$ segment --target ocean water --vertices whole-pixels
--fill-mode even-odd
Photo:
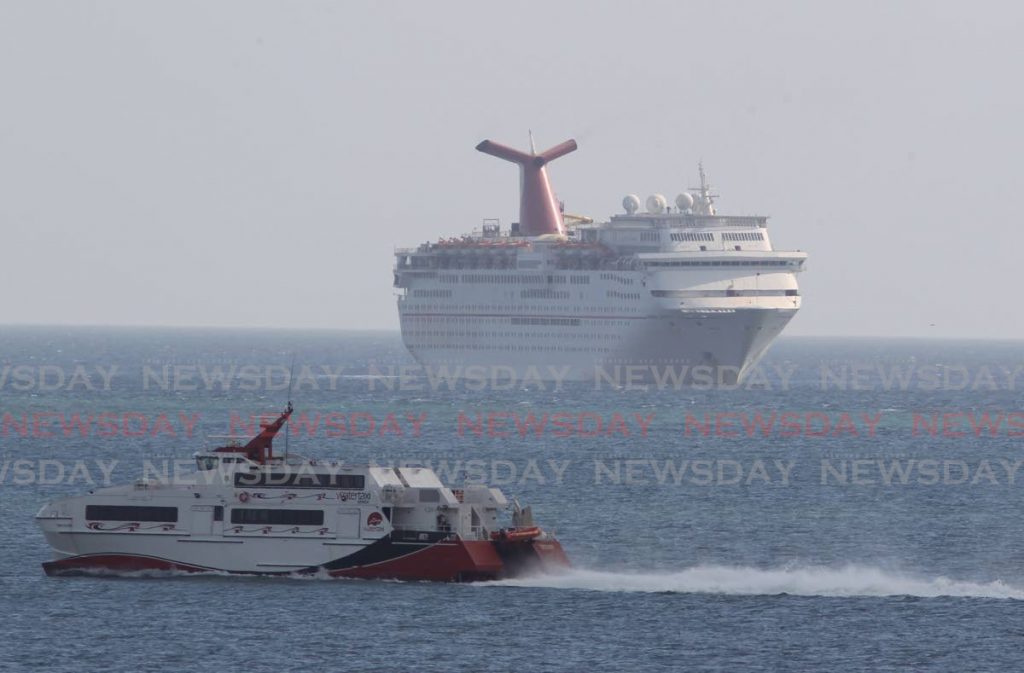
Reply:
[[[343,670],[348,671],[738,671],[1017,671],[1024,637],[1024,527],[1021,523],[1024,470],[1024,350],[1019,343],[782,338],[747,386],[714,389],[580,383],[430,382],[416,375],[396,333],[0,327],[0,612],[0,670],[81,671]],[[539,523],[556,531],[575,566],[563,573],[468,585],[375,581],[195,576],[46,578],[39,567],[51,554],[31,517],[46,501],[101,485],[107,469],[114,484],[134,480],[146,470],[168,469],[212,442],[206,437],[241,431],[254,415],[277,411],[287,402],[289,370],[296,412],[288,438],[289,451],[353,462],[426,462],[456,481],[483,476],[533,508]]]

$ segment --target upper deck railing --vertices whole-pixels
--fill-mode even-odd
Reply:
[[[638,213],[631,215],[620,214],[612,216],[609,222],[591,226],[607,228],[622,225],[663,228],[684,227],[709,228],[713,227],[766,228],[768,217],[764,216],[738,216],[700,215],[685,213],[665,213],[661,214],[643,213]]]

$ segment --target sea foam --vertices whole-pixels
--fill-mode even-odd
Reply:
[[[675,571],[643,572],[615,572],[587,569],[573,569],[562,572],[484,583],[484,586],[505,586],[613,592],[694,593],[740,595],[777,595],[855,597],[913,596],[918,597],[962,597],[1024,600],[1024,587],[999,580],[984,582],[963,581],[940,576],[929,577],[885,570],[878,567],[859,565],[847,565],[839,567],[797,566],[768,569],[741,566],[701,565]]]

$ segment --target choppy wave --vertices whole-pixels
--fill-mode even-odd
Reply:
[[[615,592],[676,593],[696,593],[742,595],[780,595],[850,597],[866,596],[963,597],[1024,600],[1024,586],[1011,584],[1003,581],[977,582],[951,579],[943,576],[928,577],[889,571],[876,567],[857,565],[837,567],[789,567],[770,569],[736,566],[703,565],[676,571],[648,572],[614,572],[584,569],[485,583],[484,586],[506,586]]]

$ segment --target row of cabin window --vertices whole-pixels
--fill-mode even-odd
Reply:
[[[760,241],[764,240],[763,234],[759,232],[724,232],[721,238],[725,241]]]
[[[714,241],[714,234],[707,232],[685,232],[681,233],[670,233],[671,240],[676,242],[693,241],[701,241],[710,242]],[[764,235],[758,232],[724,232],[721,235],[723,241],[764,241]]]
[[[402,334],[409,339],[412,346],[418,343],[413,338],[420,337],[425,338],[436,337],[443,338],[462,337],[492,339],[499,339],[505,337],[510,337],[518,340],[527,339],[551,339],[602,340],[622,340],[622,334],[618,331],[591,331],[557,332],[540,331],[520,332],[506,332],[463,330],[408,330]],[[607,321],[618,325],[621,321]]]
[[[231,524],[287,525],[301,525],[322,526],[324,521],[324,510],[259,509],[253,508],[233,508],[231,512]],[[87,505],[86,510],[86,519],[98,521],[120,521],[174,523],[178,521],[178,508],[172,507],[102,505]],[[223,506],[216,506],[213,519],[220,522],[223,518]]]
[[[485,274],[468,274],[454,275],[442,274],[439,279],[441,283],[477,283],[500,284],[565,284],[568,280],[569,284],[579,285],[590,283],[590,277],[586,275],[549,275],[545,276],[541,275]]]
[[[714,240],[713,234],[705,232],[685,232],[683,233],[674,233],[670,234],[671,240],[676,242],[691,241],[705,241],[710,242]]]
[[[569,292],[549,289],[534,289],[522,290],[520,294],[522,299],[569,299]]]
[[[324,510],[259,509],[249,508],[232,508],[231,513],[231,523],[236,524],[279,525],[308,526],[322,526],[324,522]]]
[[[464,325],[470,327],[477,327],[489,325],[503,327],[508,324],[517,325],[565,325],[576,326],[580,325],[598,327],[608,325],[607,318],[577,318],[522,316],[506,316],[498,318],[486,316],[445,316],[410,314],[405,314],[401,317],[403,322],[403,333],[416,334],[411,330],[413,325],[418,326],[424,324],[428,326],[441,325]],[[572,309],[576,312],[580,309],[588,313],[614,312],[623,313],[639,313],[641,309],[631,306],[625,306],[613,307],[605,311],[606,307],[584,306],[577,306]],[[537,307],[541,308],[560,308],[558,307]],[[542,322],[532,322],[537,320]]]
[[[580,326],[580,319],[576,318],[557,318],[535,317],[525,317],[513,316],[511,319],[511,325],[549,325],[572,326]]]
[[[634,279],[620,276],[608,273],[603,273],[599,275],[601,280],[613,280],[623,284],[631,285],[634,284]]]
[[[138,521],[172,523],[178,521],[178,509],[174,507],[103,505],[102,505],[86,505],[86,519],[100,521]]]
[[[412,341],[407,344],[411,348],[433,351],[437,350],[446,351],[495,351],[518,352],[575,352],[608,353],[613,351],[609,348],[580,346],[552,345],[491,344],[468,343],[464,344],[458,343],[450,343],[418,342]]]
[[[496,304],[468,305],[421,304],[414,307],[416,311],[442,311],[446,312],[461,311],[498,311],[506,313],[521,312],[529,313],[538,312],[553,312],[560,313],[569,312],[569,307],[565,305],[537,304],[520,304],[500,305]],[[507,317],[500,317],[482,316],[471,313],[460,315],[439,316],[414,312],[407,310],[402,312],[400,316],[401,320],[443,321],[468,319],[472,322],[477,323],[488,320],[503,324]],[[640,313],[640,308],[628,306],[590,306],[577,304],[572,306],[572,311],[576,313],[620,313],[625,312]],[[581,293],[580,300],[584,299]]]
[[[646,265],[650,267],[683,266],[751,266],[755,267],[762,266],[785,266],[791,262],[786,261],[764,260],[746,260],[742,261],[647,261]],[[798,262],[793,262],[794,267],[798,265]]]

